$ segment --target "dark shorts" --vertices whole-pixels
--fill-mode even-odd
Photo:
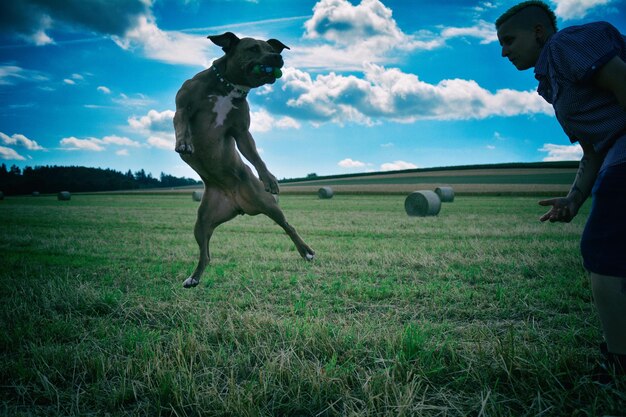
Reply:
[[[626,277],[626,163],[609,167],[600,172],[592,191],[592,207],[581,240],[581,251],[585,267],[588,271],[603,275]]]

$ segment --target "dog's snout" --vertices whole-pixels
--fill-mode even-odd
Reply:
[[[282,67],[284,63],[283,59],[281,55],[277,53],[270,53],[266,58],[263,63],[266,65],[277,67]]]

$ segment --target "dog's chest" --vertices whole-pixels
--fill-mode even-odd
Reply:
[[[239,108],[233,104],[233,100],[240,97],[235,92],[231,92],[228,96],[215,95],[211,95],[207,96],[213,101],[213,112],[215,116],[214,121],[214,127],[218,127],[223,126],[225,122],[228,115],[232,110],[236,110]]]

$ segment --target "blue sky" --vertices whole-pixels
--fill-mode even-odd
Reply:
[[[143,169],[159,178],[160,173],[199,178],[173,151],[174,135],[172,124],[175,94],[182,83],[221,56],[221,49],[210,42],[205,36],[231,31],[242,37],[277,38],[292,49],[284,51],[284,76],[273,85],[253,90],[249,96],[252,113],[252,135],[271,172],[279,178],[303,177],[310,173],[325,175],[400,169],[493,163],[580,159],[580,148],[570,144],[549,107],[537,94],[532,70],[520,72],[501,56],[492,21],[517,1],[306,0],[22,0],[0,2],[0,161],[8,166],[75,165],[137,171]],[[604,19],[626,34],[624,0],[555,0],[548,2],[557,12],[559,28]]]

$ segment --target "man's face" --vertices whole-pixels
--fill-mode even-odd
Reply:
[[[526,28],[516,23],[513,17],[502,24],[498,30],[497,34],[502,50],[502,57],[507,57],[518,70],[525,70],[534,67],[541,52],[541,48],[538,41],[539,35],[536,28]]]

